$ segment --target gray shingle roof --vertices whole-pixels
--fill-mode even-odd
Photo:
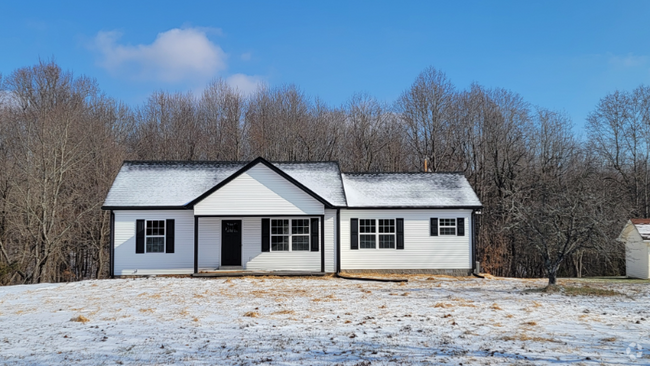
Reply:
[[[342,174],[336,162],[278,162],[273,165],[317,195],[334,206],[347,207],[480,207],[481,203],[465,177],[457,173],[346,173]],[[145,207],[182,207],[193,201],[246,166],[247,162],[221,162],[127,161],[122,166],[104,202],[104,207],[128,207],[132,208]]]
[[[110,190],[104,203],[104,207],[178,207],[186,205],[232,175],[245,166],[248,162],[149,162],[127,161],[122,166]],[[334,162],[317,162],[315,163],[271,163],[304,186],[335,206],[346,206],[338,164]]]
[[[184,206],[243,167],[247,163],[241,162],[143,162],[127,161],[122,166],[104,202],[104,206],[115,207],[131,206],[136,207],[175,206]]]
[[[348,207],[477,207],[481,206],[480,201],[464,175],[456,173],[345,173],[342,176]]]

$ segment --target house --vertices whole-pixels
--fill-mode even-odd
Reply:
[[[459,173],[342,173],[337,162],[270,162],[260,157],[250,162],[125,161],[118,173],[102,208],[111,211],[111,276],[165,274],[193,274],[221,269],[235,269],[268,271],[293,270],[318,272],[359,271],[379,271],[440,273],[466,275],[473,270],[475,261],[475,218],[481,203],[465,177]]]
[[[650,279],[650,219],[629,219],[618,238],[618,240],[625,243],[626,263],[626,275],[629,277],[645,279]]]

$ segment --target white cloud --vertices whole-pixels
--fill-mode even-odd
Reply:
[[[609,63],[615,66],[626,68],[631,68],[645,65],[648,61],[648,56],[638,56],[630,53],[624,56],[614,55],[609,54]]]
[[[264,83],[264,78],[257,76],[251,76],[239,73],[232,75],[226,79],[226,82],[232,87],[245,95],[251,94],[257,91]]]
[[[247,52],[245,53],[244,53],[240,56],[242,61],[250,61],[252,57],[252,52]]]
[[[152,44],[122,45],[117,42],[122,35],[118,32],[99,32],[94,40],[93,46],[99,53],[98,65],[104,68],[113,74],[124,78],[170,82],[206,80],[215,76],[227,68],[226,61],[227,56],[220,47],[209,40],[206,34],[208,30],[204,28],[188,28],[182,29],[176,28],[158,34]]]

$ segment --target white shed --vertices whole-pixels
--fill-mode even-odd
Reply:
[[[619,236],[618,240],[625,243],[626,263],[626,275],[633,278],[650,279],[650,219],[630,219],[627,223]]]

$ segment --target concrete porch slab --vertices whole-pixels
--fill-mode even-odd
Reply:
[[[310,276],[324,276],[327,274],[323,272],[299,271],[251,271],[243,270],[239,271],[221,270],[215,271],[206,271],[198,273],[192,274],[192,277],[233,277],[256,276],[275,276],[294,277],[301,276],[299,277]]]

